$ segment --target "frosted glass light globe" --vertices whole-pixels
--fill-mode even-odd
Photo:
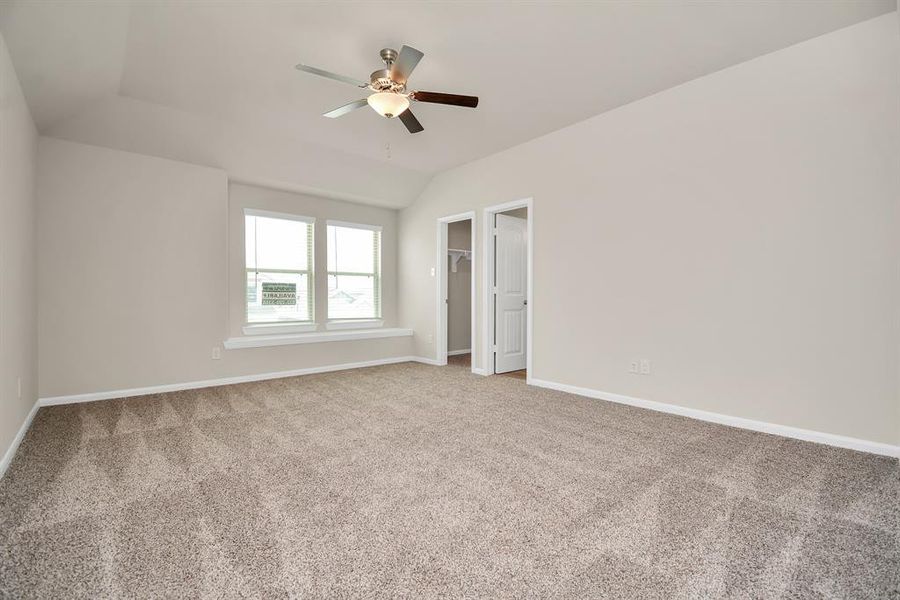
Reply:
[[[410,103],[407,97],[400,94],[388,92],[380,92],[370,95],[367,99],[368,104],[379,114],[385,117],[390,118],[396,117],[402,113],[408,108]]]

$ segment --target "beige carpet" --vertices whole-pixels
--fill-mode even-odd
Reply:
[[[900,485],[896,460],[758,434],[535,388],[508,377],[476,377],[463,368],[406,364],[138,398],[41,409],[0,488],[0,596],[31,598],[66,597],[335,597],[848,598],[896,598],[900,581]]]

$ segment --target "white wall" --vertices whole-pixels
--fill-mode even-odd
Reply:
[[[118,390],[381,359],[409,355],[409,338],[377,339],[222,351],[222,360],[211,360],[211,352],[229,335],[227,282],[229,242],[241,244],[241,238],[228,235],[229,198],[226,174],[221,170],[49,138],[40,138],[38,180],[40,397]],[[284,207],[292,203],[292,194],[259,193]],[[344,208],[339,217],[353,221],[353,212],[343,203],[334,203]],[[313,202],[310,197],[297,198],[298,208]],[[359,211],[393,212],[359,205]],[[253,188],[248,188],[241,201],[252,199]],[[390,239],[384,244],[392,248],[396,240]]]
[[[0,457],[4,456],[37,399],[37,330],[35,298],[36,285],[34,180],[36,167],[37,134],[4,41],[0,36]],[[21,396],[18,390],[21,379]]]
[[[449,352],[471,349],[471,283],[472,261],[464,258],[459,260],[457,264],[457,271],[453,272],[451,267],[452,261],[448,255],[446,269],[447,276],[448,320],[448,329],[447,336]],[[471,250],[471,220],[466,220],[448,223],[448,248],[464,250]]]
[[[436,177],[416,203],[401,213],[400,277],[401,319],[416,330],[416,353],[435,356],[427,337],[434,332],[435,287],[428,276],[434,264],[435,218],[478,208],[481,238],[481,207],[527,197],[534,197],[534,358],[531,377],[741,417],[892,444],[900,443],[900,374],[900,214],[900,48],[896,15],[890,14],[706,76]],[[652,376],[629,375],[629,362],[641,358],[652,361]],[[475,364],[484,360],[475,341]]]

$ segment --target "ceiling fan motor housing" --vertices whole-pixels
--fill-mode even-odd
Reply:
[[[400,54],[395,50],[390,48],[385,48],[380,51],[380,57],[385,64],[385,68],[374,71],[370,76],[370,88],[376,92],[384,92],[405,93],[405,83],[398,83],[393,80],[392,74],[393,65]]]
[[[370,76],[370,83],[369,87],[374,91],[379,92],[385,92],[404,93],[406,88],[405,84],[396,82],[392,79],[390,69],[386,69],[375,70]]]

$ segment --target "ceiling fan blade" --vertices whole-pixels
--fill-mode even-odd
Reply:
[[[349,84],[357,87],[364,88],[368,86],[367,83],[355,79],[303,64],[298,64],[294,67],[299,70]]]
[[[424,55],[422,52],[406,45],[402,46],[398,57],[393,63],[391,70],[391,76],[394,81],[398,83],[405,83],[412,72],[418,63]]]
[[[344,115],[357,109],[367,105],[367,99],[362,99],[347,104],[330,111],[323,114],[323,116],[330,118],[336,118]]]
[[[416,100],[422,102],[435,103],[473,108],[477,107],[479,101],[478,97],[443,93],[432,92],[416,91],[411,96]]]
[[[411,134],[415,134],[424,130],[424,128],[409,108],[399,115],[399,118],[403,123]]]

